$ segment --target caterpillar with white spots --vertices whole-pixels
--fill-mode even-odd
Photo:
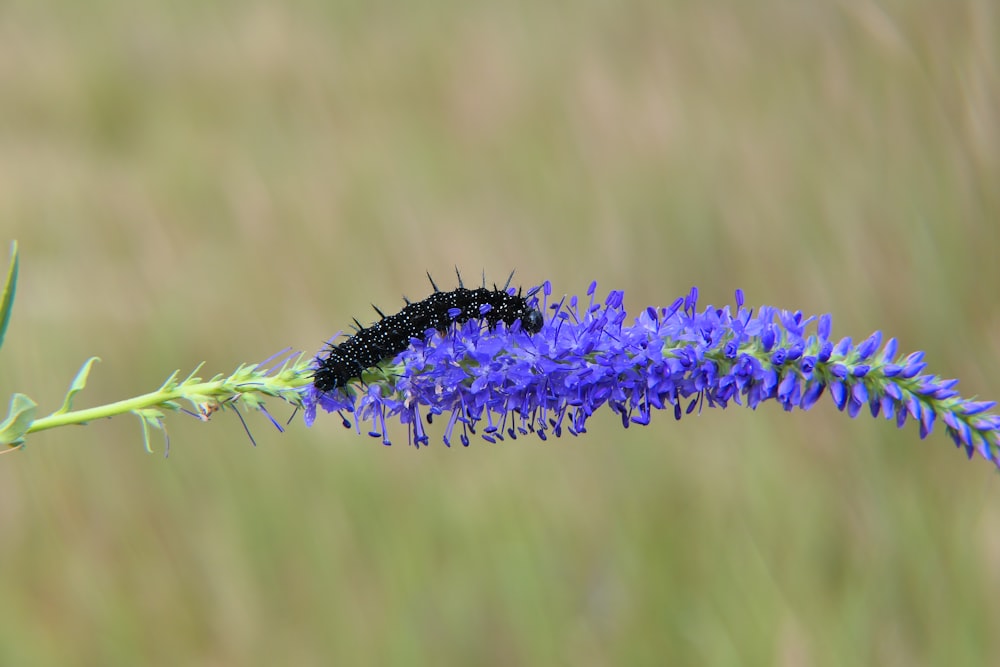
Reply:
[[[516,293],[510,288],[513,271],[503,288],[486,289],[484,276],[482,288],[467,289],[458,274],[459,287],[449,292],[440,291],[428,273],[434,292],[422,301],[414,302],[405,299],[406,305],[399,313],[386,316],[378,307],[373,306],[382,319],[365,329],[355,320],[358,331],[340,344],[330,343],[325,353],[317,357],[313,383],[317,391],[324,393],[343,387],[353,380],[358,379],[365,370],[395,356],[409,347],[411,339],[425,340],[429,331],[445,331],[454,323],[462,324],[472,319],[479,319],[492,329],[500,322],[511,328],[518,321],[522,331],[532,334],[540,331],[544,322],[542,312],[528,304],[535,290],[523,295],[519,289]]]

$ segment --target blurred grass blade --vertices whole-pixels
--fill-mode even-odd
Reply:
[[[11,263],[2,296],[0,296],[0,349],[2,347],[6,330],[9,323],[14,299],[16,291],[16,287],[19,263],[18,260],[18,249],[17,242],[13,240],[11,254]]]
[[[12,396],[8,417],[0,425],[0,445],[15,446],[21,445],[24,441],[23,437],[34,420],[37,404],[24,394],[16,393]]]
[[[92,366],[96,362],[100,361],[100,358],[95,356],[88,359],[82,366],[74,378],[64,400],[62,407],[52,414],[56,415],[68,412],[72,409],[72,403],[75,395],[85,388],[87,379]]]

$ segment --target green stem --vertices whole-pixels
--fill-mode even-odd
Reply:
[[[96,419],[107,418],[147,408],[158,407],[169,407],[169,403],[193,394],[213,395],[219,393],[228,383],[224,380],[210,382],[186,386],[182,389],[177,389],[170,391],[161,390],[95,407],[53,414],[33,421],[27,432],[28,434],[66,425],[84,425]]]
[[[190,403],[195,411],[206,417],[217,410],[236,402],[249,409],[260,408],[265,397],[275,397],[298,405],[298,390],[312,381],[308,358],[302,356],[273,373],[254,365],[241,367],[229,377],[217,376],[206,382],[191,376],[178,383],[173,376],[156,391],[100,406],[77,410],[68,410],[69,398],[63,409],[31,422],[23,435],[67,425],[83,425],[95,420],[129,413],[136,414],[147,423],[159,423],[163,416],[161,410],[180,411],[182,400]]]

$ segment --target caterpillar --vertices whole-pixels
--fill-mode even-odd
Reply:
[[[361,375],[365,370],[404,351],[413,337],[424,341],[429,330],[446,331],[452,323],[462,324],[471,319],[481,319],[492,329],[501,321],[509,327],[519,320],[521,329],[530,334],[539,332],[543,325],[543,315],[538,309],[528,305],[535,289],[522,296],[520,288],[516,294],[510,288],[513,271],[503,288],[486,289],[484,275],[482,288],[466,289],[457,270],[459,288],[449,292],[442,292],[428,273],[433,292],[421,302],[411,302],[404,297],[406,305],[399,313],[387,316],[373,305],[381,320],[364,329],[355,318],[356,333],[341,344],[329,344],[325,354],[317,357],[312,383],[318,392],[325,393],[344,386]]]

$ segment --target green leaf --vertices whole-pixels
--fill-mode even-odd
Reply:
[[[179,373],[179,370],[175,370],[169,377],[159,388],[156,392],[168,391],[172,390],[176,385],[176,379]]]
[[[8,417],[0,425],[0,445],[6,445],[12,447],[21,445],[24,441],[24,436],[34,420],[37,404],[24,394],[16,393],[12,396]]]
[[[186,379],[179,383],[181,386],[188,383],[198,383],[201,379],[194,376],[199,372],[201,368],[205,365],[204,360],[193,369]]]
[[[145,451],[151,454],[153,451],[150,443],[149,436],[149,428],[148,423],[146,419],[140,417],[140,421],[142,426],[142,431]]]
[[[72,410],[72,403],[75,396],[77,394],[85,388],[86,383],[90,370],[94,363],[101,360],[95,356],[88,359],[76,374],[66,395],[62,407],[53,413],[53,415],[63,414]]]
[[[0,294],[0,347],[2,347],[6,330],[9,323],[16,291],[17,278],[19,265],[17,241],[13,241],[11,254],[12,258],[6,282],[2,294]]]
[[[150,442],[149,431],[150,427],[160,430],[164,430],[163,425],[164,413],[154,408],[140,408],[132,411],[140,420],[142,426],[144,446],[147,453],[154,453]]]

